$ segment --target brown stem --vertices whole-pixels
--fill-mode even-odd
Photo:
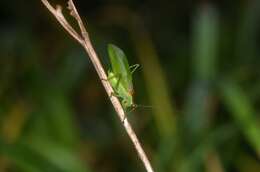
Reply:
[[[113,89],[109,82],[108,82],[106,73],[93,47],[88,34],[84,25],[72,0],[68,0],[68,8],[70,11],[70,13],[77,21],[81,31],[79,35],[67,21],[63,15],[62,12],[60,5],[59,7],[58,5],[56,9],[51,6],[47,0],[41,0],[46,7],[55,17],[68,33],[82,45],[87,53],[94,66],[103,85],[112,103],[115,110],[130,138],[134,145],[137,152],[145,167],[147,172],[153,172],[152,166],[151,165],[138,139],[135,133],[127,119],[127,118],[118,98],[114,96],[109,96],[113,93]]]

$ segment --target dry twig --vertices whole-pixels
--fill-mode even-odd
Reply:
[[[117,113],[123,125],[135,147],[137,151],[139,156],[143,163],[145,167],[147,172],[153,172],[152,166],[151,165],[136,135],[127,119],[124,111],[117,97],[113,96],[110,96],[113,92],[112,86],[110,84],[107,80],[107,76],[103,67],[91,43],[88,33],[85,28],[80,16],[79,15],[72,0],[68,0],[68,9],[70,10],[70,14],[75,18],[78,23],[81,32],[79,35],[67,21],[63,15],[61,6],[57,6],[56,8],[53,8],[48,1],[49,0],[41,0],[43,3],[47,8],[55,17],[58,21],[70,35],[82,45],[87,53],[88,53],[89,57],[93,64],[104,87]]]

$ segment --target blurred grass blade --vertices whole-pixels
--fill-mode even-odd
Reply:
[[[206,130],[209,126],[209,115],[207,111],[208,107],[212,101],[210,83],[214,79],[216,62],[218,29],[219,27],[217,15],[212,7],[206,5],[199,8],[199,15],[198,13],[194,20],[193,45],[194,50],[193,59],[194,63],[193,63],[193,81],[190,88],[188,96],[185,110],[186,114],[185,118],[185,127],[187,127],[189,136],[194,137],[194,142],[196,142],[195,138],[199,139],[199,134],[201,137]]]
[[[73,112],[70,105],[65,93],[59,87],[51,86],[45,86],[44,81],[40,81],[40,83],[44,88],[40,86],[36,88],[32,93],[37,103],[37,109],[33,113],[34,124],[32,122],[30,133],[29,135],[33,136],[37,136],[42,139],[42,137],[49,140],[54,140],[58,142],[62,145],[65,145],[69,147],[74,146],[78,143],[79,140],[73,116]]]
[[[260,127],[259,122],[256,118],[256,114],[248,97],[243,91],[240,87],[231,81],[222,81],[221,85],[221,89],[223,96],[224,101],[227,107],[230,111],[235,121],[243,132],[247,139],[249,143],[251,143],[252,147],[254,148],[260,158]]]
[[[1,156],[2,156],[8,160],[8,162],[9,162],[22,171],[27,172],[47,172],[45,171],[52,172],[63,172],[56,168],[55,166],[48,162],[49,161],[38,154],[28,147],[22,144],[5,144],[0,138],[0,152]]]
[[[24,142],[28,144],[32,150],[47,160],[62,172],[88,172],[87,167],[83,165],[80,159],[80,155],[75,149],[80,145],[79,138],[75,124],[73,116],[73,111],[64,91],[66,91],[59,88],[48,84],[44,89],[41,85],[45,86],[44,79],[38,82],[41,86],[41,87],[34,87],[33,94],[38,105],[36,109],[33,113],[33,123],[29,127],[29,134],[24,138]]]
[[[210,127],[211,123],[210,119],[211,113],[214,113],[214,109],[210,108],[214,99],[211,92],[212,92],[211,84],[215,76],[215,67],[216,65],[218,28],[219,28],[218,19],[217,15],[212,7],[208,5],[204,5],[198,9],[198,13],[194,19],[193,24],[193,59],[192,67],[193,71],[192,76],[192,82],[190,86],[186,101],[184,119],[184,123],[181,125],[183,134],[182,133],[183,141],[185,144],[186,155],[183,160],[184,165],[180,166],[180,171],[201,171],[204,160],[203,158],[207,152],[209,145],[205,144],[203,149],[197,146],[203,141],[210,131]],[[191,154],[189,152],[197,152]]]
[[[241,24],[239,28],[238,29],[237,38],[237,46],[236,53],[237,51],[237,56],[242,63],[249,62],[255,58],[256,58],[259,53],[259,44],[258,39],[255,39],[259,36],[259,32],[260,12],[259,14],[260,6],[260,1],[252,1],[251,3],[247,4],[246,9],[243,14],[243,16]]]
[[[192,83],[190,90],[189,89],[188,99],[186,103],[185,111],[184,118],[185,116],[184,123],[184,127],[186,131],[185,137],[188,139],[188,138],[192,140],[192,142],[187,142],[190,146],[195,144],[200,140],[202,136],[206,134],[205,132],[207,132],[209,127],[209,112],[207,111],[207,107],[210,106],[211,99],[210,90],[208,86],[205,82],[199,82],[195,83]]]
[[[186,155],[185,159],[181,163],[179,167],[179,172],[199,171],[201,171],[200,166],[197,164],[202,164],[205,159],[205,157],[209,155],[212,151],[217,149],[219,147],[223,147],[225,143],[226,143],[237,134],[237,133],[234,127],[230,125],[224,125],[222,126],[210,131],[204,138],[200,140],[200,141],[193,150],[189,151],[188,155]]]
[[[133,27],[139,27],[129,31],[133,34],[133,41],[139,60],[140,60],[145,81],[149,96],[153,107],[154,112],[154,116],[157,127],[159,131],[160,137],[164,139],[168,137],[171,137],[176,134],[176,116],[174,104],[171,99],[170,95],[171,95],[167,80],[165,76],[166,76],[162,67],[159,61],[160,57],[159,57],[154,44],[148,32],[138,19],[136,19],[138,24]]]
[[[61,146],[59,143],[52,142],[47,140],[43,141],[38,139],[34,139],[36,140],[33,140],[32,149],[46,159],[64,172],[86,172],[90,171],[86,169],[79,158],[79,152],[78,152],[74,149],[69,149],[66,147]]]
[[[215,74],[216,60],[215,60],[217,55],[218,31],[219,26],[217,14],[213,8],[207,5],[200,7],[198,16],[194,18],[194,30],[193,35],[194,39],[193,40],[193,49],[194,55],[193,53],[194,59],[193,57],[194,62],[193,71],[194,69],[196,79],[203,80],[210,80]]]
[[[259,160],[255,159],[254,157],[249,154],[245,152],[241,152],[243,153],[239,153],[237,162],[236,163],[238,168],[240,172],[259,172],[260,170],[260,165]]]
[[[75,86],[78,82],[81,77],[84,76],[84,78],[87,77],[88,72],[84,72],[88,66],[88,60],[86,60],[85,54],[81,51],[75,48],[75,49],[66,56],[60,65],[60,67],[57,73],[57,77],[55,77],[55,82],[56,80],[57,85],[62,86],[60,89],[61,89],[66,93],[70,92]]]

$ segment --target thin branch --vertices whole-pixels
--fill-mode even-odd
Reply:
[[[72,0],[68,0],[68,9],[70,10],[70,14],[77,20],[81,33],[79,35],[67,21],[63,15],[60,6],[56,6],[58,7],[56,9],[51,6],[47,0],[41,0],[43,3],[47,8],[55,17],[68,33],[82,45],[87,53],[88,53],[89,57],[93,64],[104,87],[112,103],[115,110],[130,138],[134,145],[137,152],[145,167],[147,172],[153,172],[152,166],[151,165],[138,139],[135,133],[127,119],[127,118],[118,98],[114,96],[111,96],[113,92],[113,89],[109,82],[108,82],[106,73],[93,47],[88,34],[84,25]]]
[[[62,7],[59,5],[56,6],[56,9],[52,7],[48,1],[46,0],[41,0],[46,7],[55,17],[58,21],[69,34],[81,44],[83,45],[83,39],[73,28],[67,21],[64,17],[62,13]]]
[[[69,9],[71,13],[70,13],[76,20],[77,21],[81,31],[83,38],[85,38],[85,41],[88,41],[89,40],[89,36],[85,28],[80,16],[79,15],[75,6],[72,0],[69,0],[68,3],[68,9]]]

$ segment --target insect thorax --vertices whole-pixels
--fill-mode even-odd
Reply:
[[[115,95],[119,97],[121,100],[121,102],[124,108],[127,108],[132,107],[133,103],[133,101],[132,92],[126,89],[124,86],[115,75],[113,72],[109,71],[108,70],[108,75],[109,81],[111,84],[115,92]]]

